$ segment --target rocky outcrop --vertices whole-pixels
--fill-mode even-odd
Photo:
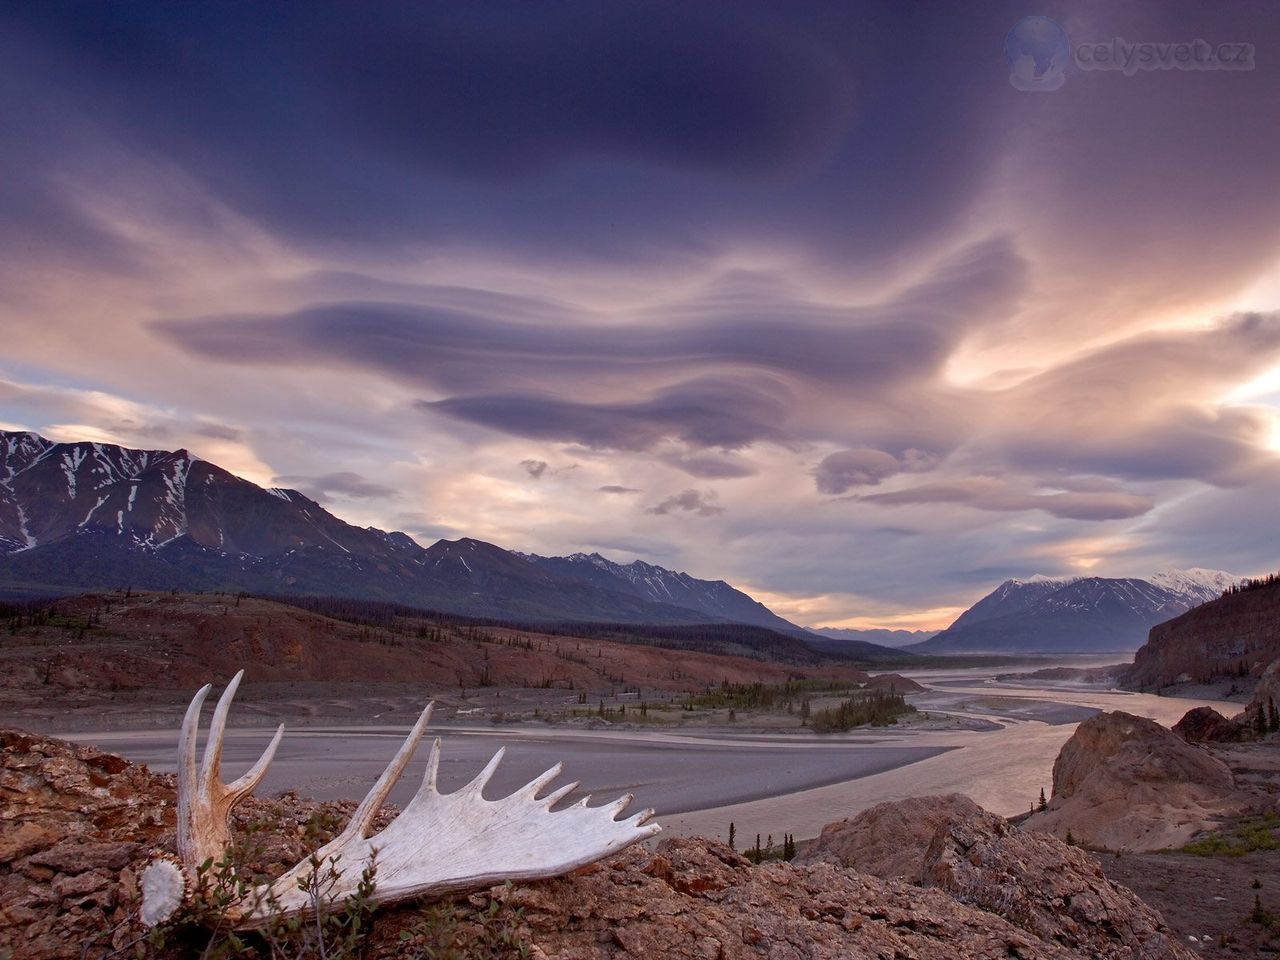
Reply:
[[[1172,731],[1189,743],[1224,742],[1237,742],[1248,738],[1249,732],[1243,723],[1225,717],[1211,707],[1204,706],[1190,710],[1173,726]]]
[[[663,842],[653,854],[634,847],[611,862],[566,879],[515,888],[498,896],[518,907],[541,956],[577,960],[613,958],[700,960],[772,957],[823,960],[870,957],[950,960],[1013,957],[1062,960],[1086,956],[1038,939],[995,915],[963,905],[939,891],[924,891],[896,881],[885,881],[826,863],[798,867],[781,863],[755,867],[720,843],[682,839]]]
[[[1155,690],[1179,682],[1204,682],[1218,678],[1241,677],[1243,682],[1259,677],[1266,666],[1280,657],[1280,583],[1226,595],[1152,627],[1146,644],[1136,652],[1133,666],[1125,674],[1122,685],[1133,690]]]
[[[850,819],[830,824],[797,862],[837,864],[888,879],[903,878],[947,893],[959,901],[997,915],[1043,941],[1098,960],[1162,960],[1191,955],[1178,944],[1159,915],[1126,889],[1107,880],[1095,858],[1046,834],[1023,830],[986,811],[962,794],[915,798],[878,805]]]
[[[1181,846],[1196,833],[1245,808],[1246,801],[1237,789],[1230,768],[1202,748],[1189,743],[1153,721],[1118,711],[1100,714],[1083,722],[1061,750],[1053,768],[1053,795],[1047,810],[1026,820],[1026,826],[1064,837],[1068,834],[1088,846],[1121,850],[1150,850]]]
[[[902,694],[922,692],[927,688],[911,679],[895,673],[887,673],[869,677],[866,683],[866,687],[887,692]]]
[[[637,847],[559,880],[492,889],[458,903],[460,929],[480,928],[506,904],[513,937],[538,960],[603,960],[607,958],[813,958],[910,957],[916,960],[1078,960],[1126,956],[1183,958],[1188,955],[1171,942],[1162,954],[1160,919],[1129,894],[1102,881],[1086,856],[1046,837],[1029,838],[976,808],[964,809],[935,832],[920,865],[933,890],[872,876],[833,862],[752,864],[722,844],[698,839],[667,840],[651,850]],[[135,877],[152,850],[173,847],[173,781],[97,751],[27,734],[0,732],[0,823],[0,953],[31,960],[100,956],[125,946],[140,933],[131,917],[137,898]],[[297,860],[307,844],[303,825],[344,823],[346,812],[288,797],[248,801],[238,822],[259,824],[258,838],[269,838],[246,868],[271,873]],[[420,908],[409,905],[377,914],[366,955],[374,960],[402,955],[401,934],[411,936]],[[176,960],[200,955],[196,941],[173,938],[155,956]]]
[[[1280,659],[1276,659],[1264,670],[1255,689],[1251,701],[1242,714],[1236,718],[1248,731],[1256,731],[1258,727],[1258,720],[1260,713],[1269,733],[1269,723],[1272,711],[1280,708]]]
[[[1171,960],[1194,955],[1180,945],[1159,915],[1130,891],[1108,880],[1094,857],[1051,836],[1014,827],[1005,820],[980,809],[975,813],[952,818],[937,831],[924,857],[923,878],[925,885],[943,890],[961,902],[1001,916],[1045,942],[1056,943],[1095,960]]]
[[[0,896],[0,945],[29,960],[79,955],[79,945],[92,928],[103,932],[127,916],[131,865],[173,825],[173,801],[156,797],[157,780],[142,769],[114,756],[48,739],[0,733],[3,761],[0,774]]]
[[[826,862],[848,867],[885,879],[896,878],[915,883],[921,879],[925,853],[939,827],[959,817],[974,816],[983,812],[979,806],[962,793],[914,798],[883,803],[870,808],[853,817],[826,825],[817,839],[792,861],[798,864]]]

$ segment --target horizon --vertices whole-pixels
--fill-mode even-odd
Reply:
[[[1280,34],[1280,9],[1211,9],[1190,2],[1124,10],[1058,3],[1043,11],[1073,45],[1117,38],[1258,45],[1246,69],[1064,70],[1034,91],[1005,46],[1027,13],[1016,4],[906,16],[894,4],[745,4],[733,8],[546,6],[284,10],[43,4],[0,14],[0,101],[11,124],[0,142],[0,428],[146,449],[185,449],[263,487],[295,488],[350,524],[403,531],[422,543],[469,537],[544,556],[596,552],[729,582],[793,623],[835,628],[940,630],[996,583],[1036,575],[1125,577],[1198,567],[1248,576],[1275,569],[1280,456],[1280,198],[1274,186],[1280,68],[1264,40]]]
[[[936,634],[951,625],[969,607],[961,606],[900,615],[872,622],[859,618],[831,623],[799,623],[793,624],[809,631],[833,630],[842,631],[905,632],[916,634]],[[1238,583],[1258,575],[1241,575],[1219,570],[1163,568],[1152,573],[1118,574],[1113,579],[1139,579],[1152,581],[1168,574],[1200,574],[1225,576]],[[1007,583],[1032,583],[1044,581],[1067,585],[1098,575],[1088,573],[1054,577],[1037,574],[1010,578],[996,585],[996,589]],[[440,543],[457,543],[469,540],[481,543],[489,543],[463,534],[454,539],[441,538],[424,542],[403,531],[383,531],[403,534],[423,548]],[[185,453],[190,460],[212,462],[185,448],[172,451],[149,449],[148,453]],[[574,551],[566,557],[598,558],[613,563],[620,563],[595,551],[591,552]],[[306,496],[303,492],[292,488],[274,487],[270,491],[285,491]],[[52,442],[34,431],[17,431],[47,442]],[[710,574],[696,579],[715,581],[722,579]],[[679,576],[696,576],[686,570],[673,570]],[[752,594],[751,598],[771,608],[770,603]],[[515,550],[516,555],[524,557],[537,555]],[[72,443],[101,443],[97,441],[65,441]],[[978,595],[979,600],[994,591],[987,591]],[[347,522],[340,514],[332,514],[340,521]],[[0,435],[13,432],[0,427]],[[633,559],[630,564],[647,562]]]

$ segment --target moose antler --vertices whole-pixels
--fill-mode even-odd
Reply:
[[[395,757],[357,808],[346,828],[333,840],[267,886],[256,888],[239,904],[226,908],[224,920],[237,929],[260,927],[274,917],[310,913],[317,908],[310,881],[315,870],[323,870],[326,899],[341,901],[356,893],[366,869],[377,867],[372,902],[383,904],[483,887],[507,880],[525,880],[557,876],[604,857],[660,831],[650,808],[621,821],[616,819],[634,798],[629,794],[603,807],[587,807],[589,795],[562,812],[550,809],[579,785],[575,782],[538,797],[563,771],[559,763],[510,795],[492,802],[481,795],[506,751],[501,748],[473,781],[453,794],[440,794],[436,784],[441,740],[434,740],[423,782],[407,807],[382,832],[370,833],[376,816],[414,753],[431,717],[434,704],[427,705]],[[226,686],[214,714],[202,763],[197,773],[196,740],[200,711],[210,688],[208,684],[195,695],[184,720],[179,742],[177,846],[183,872],[190,880],[208,860],[221,860],[229,842],[229,813],[262,780],[284,732],[282,724],[263,755],[248,773],[228,786],[220,780],[220,762],[227,715],[243,671]],[[158,860],[144,871],[142,917],[149,926],[164,921],[176,910],[185,886],[170,861]]]

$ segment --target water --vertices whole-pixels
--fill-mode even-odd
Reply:
[[[732,731],[588,730],[573,728],[444,727],[440,787],[448,792],[470,780],[501,744],[508,752],[485,795],[503,796],[561,759],[567,768],[560,782],[577,779],[601,804],[623,793],[635,793],[637,807],[653,806],[669,834],[725,836],[733,820],[740,836],[792,833],[801,838],[815,836],[823,825],[885,800],[960,791],[991,811],[1007,816],[1026,811],[1050,781],[1053,760],[1080,720],[1099,710],[1124,710],[1171,726],[1190,708],[1207,703],[1230,715],[1240,705],[1103,690],[1076,685],[1024,685],[995,681],[996,669],[919,672],[914,678],[929,690],[911,699],[932,714],[947,714],[976,729],[887,729],[824,737],[801,734],[755,734]],[[312,727],[288,732],[260,792],[266,795],[288,788],[321,799],[360,799],[394,753],[406,732],[401,728]],[[147,730],[79,734],[74,737],[168,772],[175,768],[176,733]],[[228,781],[252,763],[270,736],[266,730],[230,730],[224,760]],[[391,798],[403,806],[417,786],[429,744],[424,744]]]

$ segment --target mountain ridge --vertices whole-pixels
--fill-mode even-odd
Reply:
[[[469,537],[422,546],[406,533],[348,524],[296,489],[260,487],[186,451],[140,450],[96,442],[59,443],[28,431],[0,432],[0,594],[49,594],[115,587],[190,590],[226,589],[269,594],[322,595],[393,601],[463,615],[505,617],[539,622],[588,621],[659,624],[737,622],[804,636],[804,631],[724,581],[706,581],[639,561],[622,565],[594,553],[558,558],[527,556]]]
[[[541,568],[660,603],[670,603],[684,608],[697,610],[715,618],[754,624],[803,635],[804,629],[778,616],[753,598],[722,580],[701,580],[681,571],[673,571],[638,560],[622,565],[596,553],[576,553],[560,557],[546,557],[533,554],[521,555]]]
[[[915,653],[1099,652],[1135,651],[1144,643],[1151,628],[1221,595],[1222,591],[1241,578],[1227,572],[1192,568],[1185,570],[1163,570],[1146,579],[1133,577],[1037,577],[1006,580],[966,610],[946,629],[930,639],[905,649]]]

